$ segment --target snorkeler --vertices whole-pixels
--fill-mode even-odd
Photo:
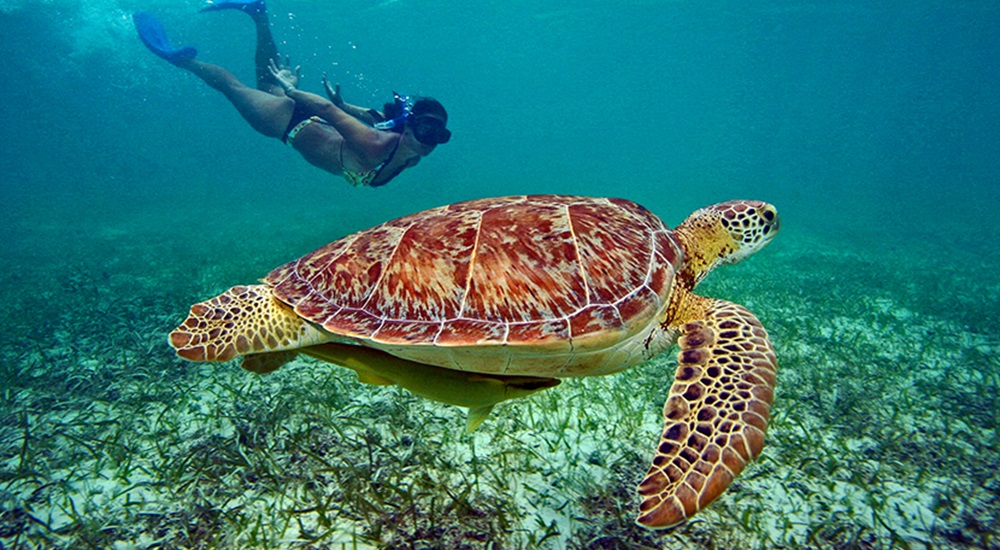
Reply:
[[[439,102],[429,97],[407,98],[396,94],[393,103],[387,103],[382,112],[346,104],[339,93],[339,87],[332,87],[324,74],[323,81],[329,99],[297,89],[300,68],[291,69],[286,58],[283,65],[271,34],[264,0],[218,0],[201,11],[236,9],[248,14],[256,25],[257,43],[255,56],[256,88],[247,87],[225,68],[196,60],[197,50],[189,46],[174,48],[168,39],[163,25],[151,14],[143,12],[134,14],[133,19],[141,40],[153,53],[178,67],[189,71],[225,96],[254,129],[265,136],[278,138],[292,146],[311,164],[334,174],[341,175],[353,186],[383,186],[403,170],[416,165],[419,160],[450,139],[451,133],[446,127],[447,113]]]

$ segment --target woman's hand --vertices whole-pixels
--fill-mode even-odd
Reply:
[[[300,78],[300,74],[301,66],[297,66],[292,71],[289,64],[289,58],[286,56],[284,64],[279,66],[274,59],[270,59],[269,68],[272,75],[281,88],[287,93],[295,89]]]
[[[325,72],[322,76],[322,81],[328,97],[333,104],[339,108],[344,109],[345,105],[345,101],[341,95],[339,83],[332,86],[326,75]]]

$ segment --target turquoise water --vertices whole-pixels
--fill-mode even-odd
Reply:
[[[198,46],[199,56],[252,80],[253,27],[240,12],[199,14],[200,3],[0,0],[0,53],[6,78],[0,106],[0,202],[2,400],[0,411],[0,546],[17,547],[260,547],[353,544],[405,547],[429,540],[426,517],[469,547],[678,547],[998,547],[1000,334],[1000,224],[995,213],[1000,206],[1000,8],[995,2],[611,2],[385,1],[269,4],[278,47],[303,67],[303,88],[318,92],[324,71],[354,104],[380,106],[394,91],[435,96],[449,111],[453,140],[381,189],[358,189],[305,163],[292,149],[254,133],[220,95],[146,51],[134,34],[129,14],[142,8],[160,16],[175,42]],[[673,363],[665,353],[658,377],[636,369],[617,378],[573,382],[499,411],[477,438],[461,437],[462,412],[424,403],[396,390],[356,385],[346,371],[330,390],[330,368],[306,362],[259,380],[231,365],[193,366],[175,358],[164,339],[190,306],[340,236],[410,212],[465,199],[519,193],[559,193],[623,197],[642,203],[674,226],[697,207],[737,197],[775,203],[783,218],[783,231],[771,246],[744,264],[712,274],[702,292],[747,304],[770,330],[782,366],[766,457],[695,521],[662,536],[630,525],[637,506],[632,490],[648,464]],[[384,429],[422,449],[395,470],[397,486],[412,489],[408,506],[385,497],[382,508],[338,495],[339,515],[308,511],[310,495],[375,494],[376,482],[342,472],[318,484],[319,457],[298,460],[280,433],[320,438],[308,426],[343,426],[336,414],[349,410],[353,429],[325,447],[364,448],[369,433]],[[649,393],[633,414],[613,411],[591,425],[570,413],[615,396],[617,382]],[[272,483],[252,486],[266,513],[233,498],[250,490],[230,478],[250,468]],[[182,478],[201,459],[220,466],[214,477]],[[267,445],[247,446],[246,426],[266,426]],[[544,439],[563,429],[553,418],[569,414],[574,438]],[[606,443],[600,429],[640,422]],[[232,450],[232,463],[201,451]],[[524,430],[517,442],[489,435]]]

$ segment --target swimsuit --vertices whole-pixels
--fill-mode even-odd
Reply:
[[[344,144],[346,140],[342,140],[340,146],[340,161],[343,176],[351,186],[381,186],[389,181],[376,184],[373,183],[393,158],[399,146],[399,140],[387,159],[371,170],[360,172],[351,171],[346,169],[343,162]],[[285,132],[281,137],[282,142],[293,146],[296,135],[308,125],[315,122],[330,126],[328,122],[317,116],[310,116],[296,104]]]
[[[311,123],[316,122],[328,125],[330,124],[318,116],[311,116],[301,121],[300,121],[288,130],[286,132],[282,137],[282,141],[291,145],[293,145],[294,139],[299,132]]]
[[[324,124],[329,124],[319,117],[312,116],[302,108],[299,103],[295,103],[292,115],[281,138],[282,143],[289,143],[294,140],[295,135],[311,122],[320,122]]]

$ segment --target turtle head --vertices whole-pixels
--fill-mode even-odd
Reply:
[[[695,284],[717,266],[739,262],[767,245],[779,231],[780,223],[776,208],[772,205],[761,201],[745,200],[736,200],[713,205],[694,212],[674,230],[685,253],[685,263],[684,270]]]

